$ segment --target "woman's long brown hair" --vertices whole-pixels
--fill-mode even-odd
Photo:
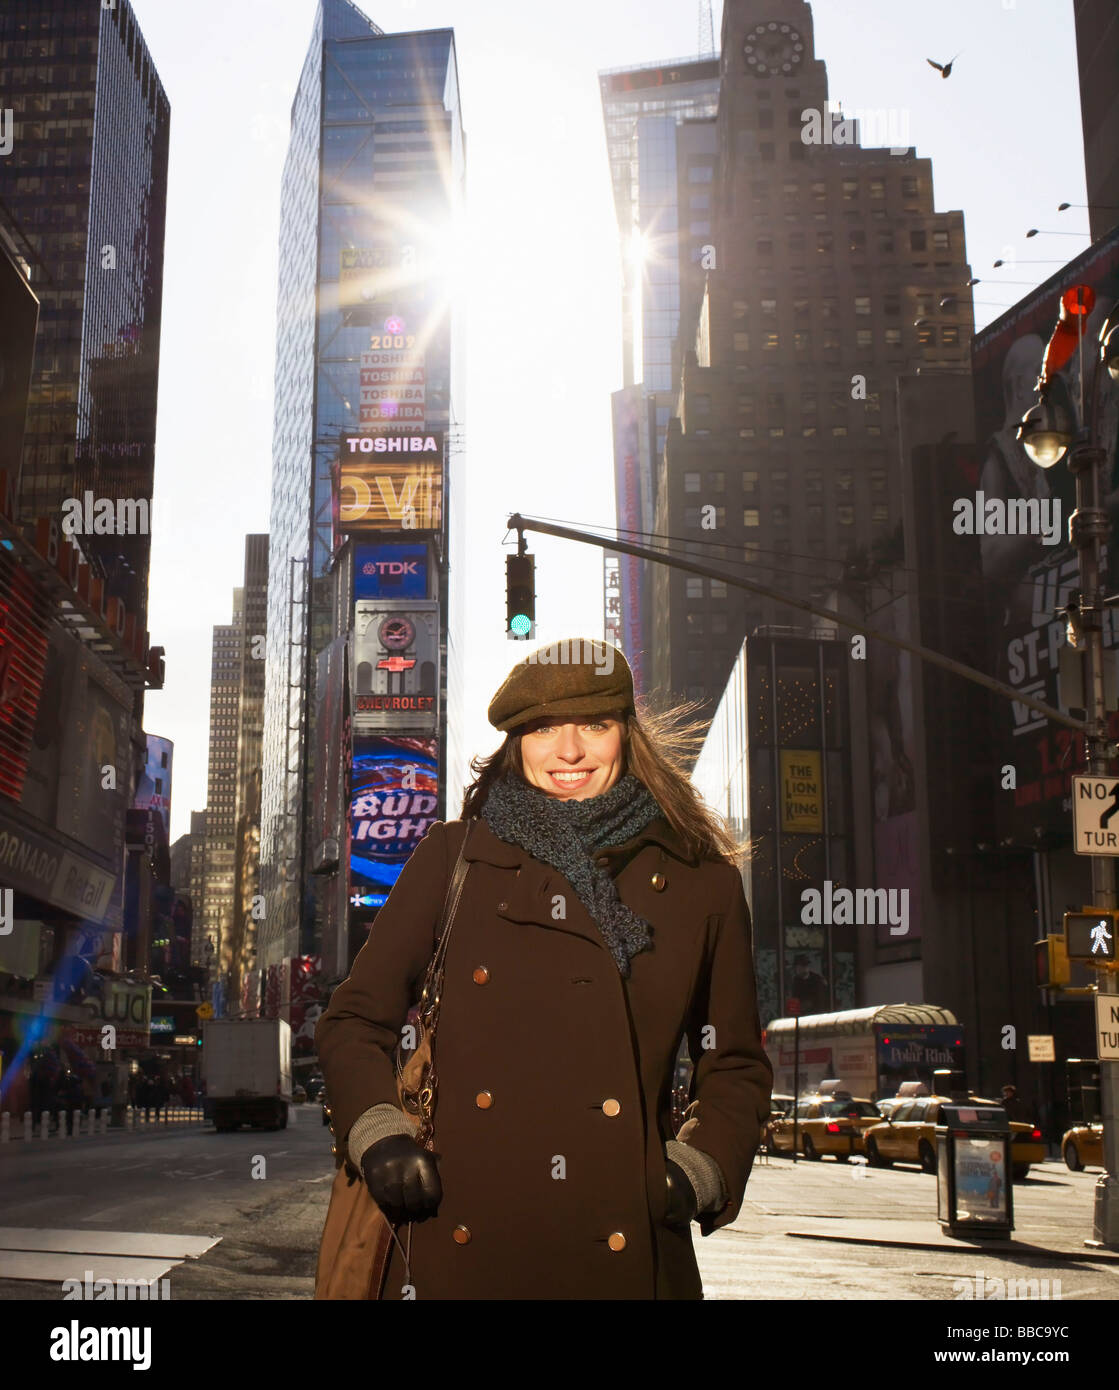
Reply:
[[[718,816],[705,805],[690,782],[686,769],[701,747],[709,725],[690,718],[697,705],[690,703],[657,712],[644,708],[625,717],[622,730],[626,772],[632,773],[652,794],[689,853],[697,858],[720,858],[737,865],[748,852],[748,844],[737,841]],[[473,758],[470,767],[475,779],[466,790],[461,813],[464,820],[479,816],[493,782],[510,771],[524,777],[520,751],[521,731],[510,731],[501,746],[488,756]]]

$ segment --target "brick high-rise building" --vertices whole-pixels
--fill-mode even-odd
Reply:
[[[702,181],[713,190],[709,250],[681,245],[681,258],[705,271],[702,293],[688,318],[682,301],[677,410],[669,425],[657,491],[656,532],[684,538],[688,552],[804,599],[833,589],[844,568],[901,535],[894,383],[901,373],[967,370],[973,325],[962,213],[934,211],[931,163],[910,149],[898,113],[841,113],[830,110],[825,65],[814,55],[812,13],[804,0],[727,0],[724,10],[720,94],[713,155],[699,147],[676,161],[681,193]],[[745,634],[757,626],[804,622],[795,611],[712,581],[653,567],[652,685],[660,692],[711,702],[718,698]],[[862,148],[857,139],[873,121],[893,148]]]

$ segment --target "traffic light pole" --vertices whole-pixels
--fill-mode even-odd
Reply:
[[[1043,715],[1049,719],[1086,736],[1089,727],[1086,723],[964,664],[933,650],[799,599],[718,569],[667,555],[662,551],[556,524],[533,519],[514,513],[508,517],[507,526],[517,531],[523,547],[523,531],[532,531],[596,546],[609,551],[627,554],[705,577],[717,579],[730,585],[800,610],[907,652],[1008,698]]]
[[[1106,509],[1100,505],[1100,483],[1106,451],[1087,442],[1070,450],[1069,466],[1076,479],[1076,509],[1069,522],[1070,537],[1078,552],[1080,592],[1068,609],[1076,647],[1083,652],[1085,701],[1088,717],[1086,734],[1089,775],[1107,777],[1112,774],[1113,746],[1108,730],[1103,671],[1102,618],[1105,598],[1100,584],[1102,552],[1112,527]],[[1092,1245],[1119,1246],[1119,1062],[1100,1060],[1100,1092],[1105,1173],[1096,1184]],[[1115,860],[1110,854],[1091,856],[1092,908],[1113,909],[1117,907]],[[1111,970],[1098,971],[1098,989],[1101,994],[1119,994],[1119,980]]]

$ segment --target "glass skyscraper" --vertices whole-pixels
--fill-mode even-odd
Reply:
[[[258,938],[258,963],[266,967],[293,955],[323,951],[326,970],[344,969],[346,829],[326,838],[314,831],[335,812],[321,809],[347,783],[349,752],[323,725],[338,716],[339,687],[324,704],[315,698],[320,655],[345,638],[353,623],[354,551],[339,529],[339,501],[348,440],[420,431],[445,443],[439,521],[433,528],[407,514],[381,518],[378,542],[409,533],[427,549],[425,601],[438,600],[440,644],[438,684],[440,794],[462,759],[446,714],[461,708],[461,585],[447,585],[449,565],[463,553],[453,520],[462,516],[453,381],[461,380],[446,265],[452,249],[465,165],[452,30],[387,35],[346,0],[321,0],[295,100],[282,190],[261,837],[261,888],[267,907]],[[406,376],[408,391],[378,385]],[[408,469],[396,478],[405,496]]]
[[[113,9],[67,0],[6,0],[0,8],[0,68],[5,76],[1,104],[13,111],[12,149],[0,159],[0,211],[31,269],[31,284],[41,303],[22,460],[19,504],[24,520],[59,514],[62,502],[89,489],[97,497],[151,499],[153,479],[170,111],[168,101],[128,0],[118,0]],[[151,534],[82,536],[82,548],[94,571],[142,626],[146,616]]]

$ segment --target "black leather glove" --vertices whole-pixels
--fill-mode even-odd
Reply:
[[[421,1222],[436,1214],[443,1194],[435,1158],[407,1135],[392,1135],[371,1145],[362,1156],[361,1167],[369,1191],[390,1222],[410,1221]]]
[[[687,1227],[697,1215],[698,1204],[694,1189],[685,1171],[672,1160],[666,1159],[666,1168],[668,1195],[664,1224],[673,1227]]]

